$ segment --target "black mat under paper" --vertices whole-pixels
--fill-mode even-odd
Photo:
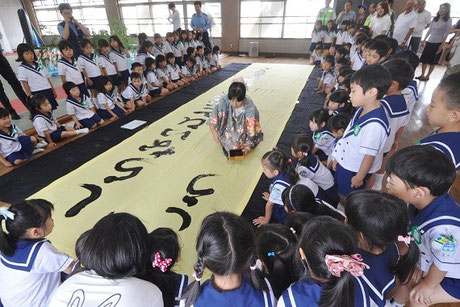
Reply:
[[[197,97],[250,65],[251,64],[230,64],[223,69],[169,95],[143,108],[97,130],[84,137],[75,140],[0,177],[0,201],[13,202],[27,198],[56,180],[72,171],[126,139],[147,126],[145,125],[133,130],[119,129],[123,125],[135,119],[147,121],[148,125],[160,119],[176,109]]]
[[[313,90],[317,85],[317,78],[321,76],[321,73],[318,68],[314,68],[309,77],[298,99],[299,103],[295,107],[277,143],[277,148],[278,148],[290,156],[290,142],[294,135],[301,133],[311,132],[309,128],[309,116],[311,112],[319,108],[322,108],[324,104],[324,95],[315,93]],[[267,192],[271,181],[263,174],[262,174],[250,199],[242,215],[244,217],[252,222],[253,219],[264,215],[266,201],[262,199],[262,193]]]

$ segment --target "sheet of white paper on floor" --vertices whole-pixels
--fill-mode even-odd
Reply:
[[[133,130],[147,123],[146,121],[140,120],[134,120],[130,122],[125,124],[126,125],[121,126],[121,128],[131,130]]]

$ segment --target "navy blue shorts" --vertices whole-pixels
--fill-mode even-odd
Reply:
[[[63,126],[59,127],[54,131],[50,133],[50,136],[53,142],[55,142],[55,143],[61,140],[61,135],[63,131],[66,131],[66,128]]]
[[[90,86],[88,83],[87,87],[88,89],[92,89],[97,90],[99,88],[99,84],[101,83],[102,76],[96,76],[98,77],[93,77],[91,78],[90,76],[90,78],[93,83],[94,84]]]
[[[460,299],[460,279],[457,279],[445,277],[441,282],[440,285],[449,295],[457,299]]]
[[[175,63],[180,67],[182,67],[183,63],[182,62],[182,57],[175,57]]]
[[[94,125],[98,123],[102,120],[100,116],[96,114],[94,114],[91,118],[87,118],[79,120],[80,124],[84,127],[89,129],[93,127]]]
[[[327,161],[328,159],[328,157],[323,150],[319,149],[318,149],[315,154],[321,162],[322,161]]]
[[[103,118],[104,119],[108,119],[112,118],[112,116],[108,111],[103,109],[99,109],[98,112],[99,116]],[[119,117],[121,117],[126,114],[125,113],[122,109],[117,106],[110,110],[118,116]]]
[[[363,185],[358,188],[352,188],[351,185],[351,179],[358,173],[347,170],[344,168],[339,164],[337,164],[337,167],[335,175],[335,181],[337,185],[339,195],[345,196],[349,195],[353,191],[365,189],[367,182],[371,175],[372,174],[367,174],[364,179],[363,181]]]
[[[338,205],[339,201],[338,193],[338,189],[336,184],[333,185],[333,186],[326,190],[325,189],[325,193],[328,199],[329,199],[328,203],[329,203],[335,207]]]
[[[276,204],[274,204],[274,206],[272,216],[273,217],[279,222],[277,223],[283,224],[285,219],[287,215],[286,210],[285,212],[284,206]]]
[[[149,95],[153,97],[155,96],[159,96],[160,95],[162,90],[161,88],[156,88],[158,89],[151,90],[149,91]]]
[[[80,96],[83,97],[83,94],[87,96],[88,98],[89,96],[88,90],[84,82],[82,83],[77,85],[78,89],[79,87],[80,92]]]
[[[117,74],[113,74],[115,75],[110,75],[108,76],[112,81],[115,86],[119,86],[121,83],[121,81]]]
[[[9,162],[14,165],[14,161],[19,160],[25,160],[31,157],[33,152],[34,148],[33,144],[29,136],[20,136],[19,135],[18,140],[22,147],[21,150],[12,153],[6,157],[4,158]]]
[[[180,79],[180,77],[179,79],[171,80],[172,82],[176,83],[181,80]]]
[[[58,109],[57,108],[58,104],[54,96],[53,92],[51,88],[48,89],[39,91],[32,92],[32,93],[34,96],[38,94],[45,96],[52,106],[52,110]]]
[[[121,76],[117,78],[121,79],[119,80],[122,81],[128,81],[130,75],[129,70],[123,70],[125,71],[120,71]]]

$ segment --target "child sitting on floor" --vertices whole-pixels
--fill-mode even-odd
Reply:
[[[122,105],[114,93],[113,82],[107,77],[102,77],[100,83],[99,88],[99,92],[97,98],[99,108],[98,112],[101,118],[114,120],[125,115],[127,111]]]
[[[163,83],[159,81],[155,73],[155,60],[151,58],[147,58],[145,62],[146,66],[146,69],[144,73],[147,85],[147,90],[149,91],[149,95],[152,97],[159,96],[163,96],[169,93],[169,89],[163,87]]]
[[[162,82],[164,87],[171,91],[172,90],[177,89],[179,86],[175,83],[171,81],[167,65],[166,57],[162,55],[160,55],[155,59],[156,61],[156,74],[159,81]]]
[[[182,67],[181,72],[181,76],[182,78],[186,78],[191,81],[190,82],[194,81],[198,78],[195,65],[196,65],[196,60],[192,57],[191,57],[187,59],[184,66]]]
[[[124,103],[128,111],[133,111],[137,108],[144,106],[149,102],[151,98],[146,91],[142,82],[142,75],[137,72],[132,72],[130,76],[131,83],[128,86],[123,92],[121,96],[122,100]]]

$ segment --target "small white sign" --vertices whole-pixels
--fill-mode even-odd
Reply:
[[[147,123],[146,121],[140,120],[134,120],[122,126],[121,127],[121,128],[129,130],[133,130]]]

